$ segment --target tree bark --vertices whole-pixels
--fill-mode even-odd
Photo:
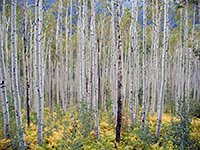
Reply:
[[[1,17],[0,19],[0,69],[1,75],[0,73],[1,80],[0,84],[1,92],[1,96],[3,112],[4,128],[4,134],[5,138],[9,138],[10,137],[9,134],[10,129],[9,122],[9,110],[7,94],[7,78],[5,65],[4,58],[3,48],[4,50],[3,43],[2,33],[5,34],[5,32],[1,32],[2,27],[1,26]],[[5,2],[4,0],[4,4],[5,6]]]
[[[142,105],[142,111],[141,126],[142,130],[144,130],[145,126],[146,116],[146,72],[147,68],[145,67],[147,67],[146,62],[146,25],[147,21],[146,14],[146,0],[143,0],[143,90]]]
[[[97,75],[97,58],[96,60],[97,56],[96,42],[95,25],[95,0],[92,0],[91,3],[91,35],[92,45],[93,61],[93,67],[92,72],[93,78],[92,76],[93,82],[92,80],[93,86],[93,96],[94,110],[95,126],[95,130],[96,140],[99,140],[99,126],[98,109],[98,81],[96,77]]]
[[[162,62],[161,75],[161,79],[160,94],[158,102],[157,117],[157,124],[156,133],[156,137],[159,137],[161,133],[162,119],[163,108],[164,98],[164,89],[166,81],[166,77],[165,79],[166,73],[166,54],[168,49],[167,44],[168,40],[167,29],[167,12],[168,4],[168,0],[164,0],[164,45],[162,55]]]
[[[18,78],[17,55],[17,42],[16,25],[16,6],[17,2],[16,0],[12,0],[11,7],[11,52],[12,60],[11,58],[12,66],[12,91],[14,99],[15,107],[15,111],[17,127],[20,138],[20,148],[22,148],[26,145],[25,140],[23,129],[23,127],[21,115],[21,101],[19,93]]]
[[[120,22],[120,13],[119,0],[116,0],[116,19],[117,35],[117,41],[118,45],[117,43],[118,51],[118,90],[117,109],[118,107],[117,114],[117,118],[116,135],[116,142],[119,143],[120,143],[120,137],[122,122],[122,44],[121,39]]]

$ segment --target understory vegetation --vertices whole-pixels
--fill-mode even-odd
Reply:
[[[198,118],[189,119],[187,116],[186,111],[183,109],[178,118],[173,117],[170,113],[163,113],[161,135],[159,139],[155,138],[156,128],[157,114],[148,117],[146,127],[143,132],[140,127],[140,117],[133,130],[130,129],[129,121],[130,123],[129,115],[126,107],[123,114],[122,119],[122,125],[120,146],[115,140],[115,136],[116,126],[114,126],[111,111],[99,112],[100,121],[99,132],[100,140],[95,140],[94,123],[93,117],[85,110],[81,112],[74,111],[74,117],[70,119],[70,110],[67,111],[66,115],[63,115],[63,110],[55,108],[54,116],[55,116],[53,121],[51,121],[50,109],[45,107],[44,112],[44,125],[43,136],[44,140],[42,145],[37,145],[37,116],[32,109],[31,112],[31,121],[30,127],[27,127],[26,120],[26,116],[24,111],[22,108],[22,116],[25,134],[26,145],[26,149],[76,149],[124,149],[153,149],[151,150],[160,149],[166,150],[169,149],[200,149],[200,119]],[[11,117],[11,139],[4,139],[3,128],[1,128],[0,133],[0,149],[18,149],[19,147],[18,135],[16,127],[15,118]],[[3,119],[1,114],[0,126],[3,126]],[[10,116],[15,116],[12,110]]]

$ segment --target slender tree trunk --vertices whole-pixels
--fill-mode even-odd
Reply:
[[[4,50],[3,43],[2,33],[5,34],[5,32],[1,32],[1,17],[0,19],[0,70],[1,74],[0,75],[1,79],[0,83],[1,93],[2,106],[3,110],[4,128],[4,134],[5,138],[9,138],[10,137],[9,134],[10,129],[9,122],[9,111],[8,106],[7,89],[7,78],[5,65],[4,61],[4,57],[3,48]],[[5,2],[4,0],[4,4],[5,6]]]
[[[43,108],[44,104],[43,100],[42,85],[42,56],[43,52],[42,48],[42,15],[43,11],[42,6],[42,0],[40,0],[36,2],[36,15],[37,19],[36,26],[36,46],[37,44],[36,53],[36,57],[35,55],[36,63],[35,65],[36,69],[36,81],[37,99],[37,144],[41,145],[42,144],[43,126]]]
[[[136,22],[134,11],[135,11],[135,1],[132,1],[132,20],[131,24],[132,28],[131,30],[132,32],[132,44],[130,58],[131,56],[130,60],[131,58],[131,63],[130,67],[131,65],[130,74],[131,74],[130,76],[131,80],[130,78],[131,82],[130,95],[130,126],[133,131],[134,125],[133,112],[134,96],[134,56],[135,46],[135,42],[136,38],[135,37],[136,28],[135,24],[136,26],[135,22]]]
[[[72,119],[73,115],[73,75],[72,77],[73,73],[73,56],[72,41],[72,0],[70,2],[70,73],[69,78],[71,82],[70,83],[70,116]]]
[[[189,86],[190,81],[189,74],[189,57],[188,42],[188,0],[186,0],[185,16],[185,45],[184,43],[186,54],[186,72],[184,73],[186,73],[185,77],[186,75],[185,86],[185,90],[186,96],[185,94],[186,98],[185,96],[186,99],[187,113],[189,113],[189,99],[190,93],[189,89],[190,91]]]
[[[17,41],[16,24],[16,6],[17,2],[16,0],[12,0],[11,7],[11,46],[12,64],[12,88],[15,106],[15,110],[16,118],[17,127],[20,138],[20,148],[23,148],[25,145],[25,139],[23,129],[23,127],[21,115],[21,101],[19,93],[18,78],[17,55]]]
[[[113,95],[112,94],[113,102],[113,110],[114,124],[116,124],[117,108],[117,88],[116,75],[117,77],[116,72],[116,52],[115,37],[115,29],[114,14],[115,13],[114,8],[114,0],[111,0],[112,13],[111,16],[111,40],[112,56],[112,70],[113,68],[112,72],[113,70],[112,75],[112,81],[113,85],[112,89]]]
[[[69,33],[68,24],[68,6],[67,4],[66,15],[66,21],[65,25],[66,31],[66,59],[65,74],[65,97],[64,110],[65,114],[67,110],[68,100],[68,71],[69,73],[68,66],[69,68],[68,63],[68,31]]]
[[[162,56],[162,69],[161,80],[160,95],[158,103],[157,118],[157,124],[156,133],[156,137],[159,137],[161,133],[162,119],[163,108],[164,96],[164,90],[166,79],[165,81],[166,65],[166,55],[168,47],[167,46],[168,39],[167,30],[167,12],[168,0],[164,0],[164,44]]]
[[[147,68],[145,67],[147,67],[146,62],[146,25],[147,21],[146,14],[146,0],[143,0],[143,90],[142,105],[142,111],[141,126],[142,130],[144,130],[146,118],[146,72]]]
[[[97,75],[97,66],[98,68],[96,58],[97,57],[96,52],[97,54],[96,44],[95,23],[95,0],[92,0],[91,3],[91,36],[92,44],[93,60],[93,66],[92,73],[93,77],[92,80],[93,78],[92,84],[93,82],[93,96],[94,110],[95,126],[96,141],[97,140],[99,140],[99,127],[98,110],[98,89],[97,91],[98,87],[98,81],[96,77]]]
[[[135,14],[136,12],[135,16],[136,14],[135,19],[136,19],[135,22],[136,26],[135,24],[135,31],[136,29],[135,34],[136,38],[135,39],[135,46],[136,50],[135,48],[136,54],[136,79],[137,83],[136,83],[135,102],[135,123],[137,123],[138,117],[138,97],[140,82],[140,74],[139,59],[139,51],[138,36],[138,32],[137,28],[138,24],[138,2],[139,1],[135,0]]]
[[[27,112],[27,121],[29,127],[30,125],[30,90],[29,75],[29,69],[27,49],[26,31],[26,14],[25,7],[25,3],[24,1],[26,0],[23,0],[23,17],[24,33],[24,53],[25,67],[25,71],[26,83],[25,90],[26,88],[25,92],[26,90],[26,96]]]
[[[120,13],[119,0],[116,0],[116,19],[117,35],[118,39],[117,37],[118,57],[118,91],[117,108],[118,108],[117,113],[117,118],[116,135],[116,142],[119,143],[120,143],[120,137],[122,122],[122,46],[121,37],[120,24],[119,20],[120,22]]]

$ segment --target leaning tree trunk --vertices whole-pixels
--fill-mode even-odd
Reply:
[[[161,78],[160,95],[158,102],[157,117],[157,124],[156,133],[156,137],[160,136],[161,132],[162,118],[163,109],[164,95],[164,90],[166,79],[165,81],[166,63],[165,65],[166,61],[166,58],[167,48],[168,50],[167,45],[168,40],[167,31],[167,10],[168,0],[164,0],[164,44],[162,56],[162,67]]]
[[[3,110],[4,126],[4,134],[5,138],[9,138],[9,133],[10,129],[9,122],[9,111],[8,107],[7,90],[7,84],[6,80],[7,82],[6,70],[4,61],[3,46],[3,42],[1,28],[1,17],[0,19],[0,74],[1,72],[0,76],[1,80],[0,82],[1,94],[2,106]],[[3,33],[5,33],[4,31]]]
[[[117,41],[118,45],[117,43],[118,53],[118,91],[117,106],[118,110],[117,111],[117,118],[116,135],[116,142],[119,143],[120,143],[120,137],[122,122],[122,46],[121,37],[120,24],[119,20],[120,22],[120,13],[119,0],[116,0],[116,19],[117,35]]]

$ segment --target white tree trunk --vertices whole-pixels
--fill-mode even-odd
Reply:
[[[3,43],[2,33],[5,34],[5,32],[1,32],[1,17],[0,19],[0,70],[1,76],[0,74],[1,79],[0,83],[1,93],[2,106],[3,110],[4,128],[4,134],[5,138],[9,138],[9,133],[10,129],[9,122],[9,111],[8,107],[7,90],[7,81],[6,70],[4,61],[4,57],[3,48],[4,50]],[[5,5],[5,0],[4,3]]]
[[[97,55],[96,42],[95,25],[95,0],[92,0],[91,3],[91,39],[93,58],[93,69],[92,73],[93,77],[92,76],[93,82],[92,80],[93,86],[93,96],[94,110],[95,126],[95,130],[96,140],[99,140],[99,126],[98,109],[98,83],[97,85],[98,81],[96,77],[97,75]]]
[[[147,70],[146,66],[147,68],[146,63],[146,25],[147,21],[146,14],[146,0],[143,0],[143,90],[142,105],[142,113],[141,124],[141,128],[144,130],[146,118],[146,71]]]
[[[11,7],[11,47],[12,65],[12,91],[14,99],[15,107],[15,111],[17,127],[20,138],[20,148],[23,148],[25,145],[25,139],[23,129],[21,114],[21,100],[19,95],[18,78],[17,55],[17,44],[16,21],[16,6],[17,2],[16,0],[12,0]]]
[[[160,94],[158,102],[157,115],[157,124],[156,133],[156,137],[160,136],[161,132],[162,120],[163,107],[164,99],[164,89],[166,81],[165,75],[166,77],[166,56],[168,47],[167,46],[168,39],[167,30],[167,16],[168,0],[164,0],[164,40],[163,38],[164,45],[162,55],[162,64],[161,79]]]

